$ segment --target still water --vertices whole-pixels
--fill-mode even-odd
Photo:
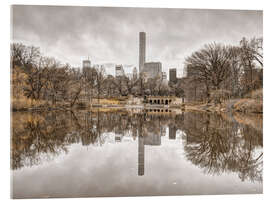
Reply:
[[[205,113],[152,111],[144,112],[131,110],[112,112],[99,111],[91,112],[86,111],[66,112],[29,113],[16,112],[12,114],[11,167],[12,198],[77,197],[118,196],[166,195],[240,194],[262,193],[263,143],[261,116],[245,117],[239,115],[231,116]]]

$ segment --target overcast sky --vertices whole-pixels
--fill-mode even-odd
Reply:
[[[263,35],[263,20],[262,11],[217,10],[179,9],[133,8],[79,7],[46,6],[13,6],[13,34],[12,39],[17,42],[21,42],[30,45],[39,46],[43,54],[47,56],[52,56],[64,63],[69,63],[73,66],[77,67],[81,66],[81,61],[89,56],[92,64],[106,64],[106,72],[114,74],[114,64],[124,64],[128,73],[134,65],[138,68],[139,32],[142,31],[146,32],[146,61],[161,61],[163,70],[167,72],[169,68],[177,68],[179,76],[182,72],[184,59],[195,51],[201,48],[204,44],[212,42],[219,42],[227,44],[238,44],[242,37],[259,37]]]

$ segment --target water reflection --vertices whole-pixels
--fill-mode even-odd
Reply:
[[[217,175],[225,173],[235,173],[243,181],[262,181],[262,159],[263,155],[262,150],[263,145],[262,128],[256,128],[252,126],[223,115],[199,113],[194,113],[154,112],[150,111],[144,112],[127,111],[109,112],[92,112],[80,111],[76,112],[61,112],[35,113],[13,113],[12,126],[12,169],[15,170],[22,168],[41,164],[45,161],[54,159],[58,155],[69,152],[69,145],[80,142],[82,146],[102,146],[106,143],[133,142],[138,142],[138,176],[145,176],[145,145],[153,147],[162,146],[162,138],[168,136],[168,140],[177,142],[181,139],[184,146],[185,158],[193,164],[202,169],[206,174]],[[178,134],[179,139],[176,139]]]
[[[255,129],[248,125],[239,124],[238,122],[231,122],[225,121],[220,115],[200,114],[187,114],[185,117],[184,124],[182,130],[185,132],[184,136],[186,157],[194,164],[204,169],[205,172],[211,174],[220,174],[226,172],[234,172],[238,174],[239,178],[243,181],[247,179],[254,181],[262,181],[262,154],[263,139],[261,130]]]

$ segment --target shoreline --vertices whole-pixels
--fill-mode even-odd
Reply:
[[[184,111],[188,112],[193,111],[209,113],[225,113],[227,112],[234,113],[238,112],[239,113],[262,115],[264,111],[250,111],[250,106],[246,106],[245,108],[240,109],[235,108],[235,104],[242,103],[241,99],[237,100],[230,100],[223,103],[219,105],[209,104],[203,103],[205,104],[192,104],[188,103],[180,105],[166,105],[134,104],[126,104],[128,105],[120,104],[122,105],[116,104],[94,104],[83,107],[73,107],[71,108],[59,105],[54,107],[48,106],[35,106],[31,107],[13,108],[11,105],[11,112],[28,112],[49,111],[73,111],[77,110],[106,109],[110,109],[114,111],[117,110],[128,110],[132,109],[136,110],[140,110],[163,109],[172,109]]]

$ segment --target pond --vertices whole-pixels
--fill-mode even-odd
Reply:
[[[83,110],[74,112],[41,112],[37,113],[23,112],[12,112],[11,166],[12,198],[79,197],[120,196],[177,195],[244,194],[262,193],[263,147],[262,116],[244,117],[240,115],[229,116],[224,114],[164,111],[152,111],[130,110],[108,111],[102,109],[91,112]]]

